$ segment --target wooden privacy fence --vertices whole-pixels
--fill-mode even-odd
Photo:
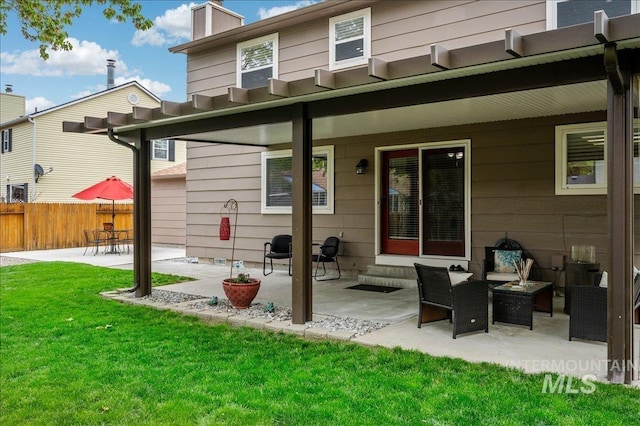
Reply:
[[[91,204],[57,203],[1,203],[0,208],[0,252],[21,251],[78,247],[85,247],[85,239],[83,231],[98,228],[103,228],[103,223],[112,222],[112,203]],[[133,229],[133,204],[115,204],[116,217],[114,225],[115,229]]]

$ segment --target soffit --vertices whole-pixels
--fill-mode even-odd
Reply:
[[[313,140],[383,133],[458,125],[559,115],[566,114],[606,110],[607,94],[607,84],[605,80],[571,85],[485,96],[435,103],[320,118],[313,121]],[[292,128],[291,123],[276,123],[221,131],[183,135],[187,139],[242,144],[274,145],[291,142]]]

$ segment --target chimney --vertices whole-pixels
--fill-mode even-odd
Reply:
[[[112,89],[115,85],[114,81],[115,63],[116,61],[112,59],[107,59],[107,89]]]
[[[6,84],[5,87],[5,92],[8,93],[13,93],[13,85],[11,84]]]
[[[195,40],[206,37],[240,27],[244,25],[244,17],[221,6],[223,1],[215,0],[199,5],[193,6],[191,9],[192,40]]]

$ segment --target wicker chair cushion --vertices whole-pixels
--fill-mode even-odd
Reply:
[[[605,271],[603,271],[599,282],[599,287],[607,288],[608,286],[608,273]]]
[[[451,285],[454,286],[463,282],[467,281],[473,274],[474,273],[454,272],[449,272],[450,282],[451,280]]]
[[[494,265],[494,271],[501,273],[514,273],[515,269],[514,260],[517,264],[521,261],[522,255],[522,250],[495,250]]]
[[[515,281],[519,279],[517,273],[505,273],[487,272],[486,277],[487,280],[492,281],[502,281],[504,282]]]

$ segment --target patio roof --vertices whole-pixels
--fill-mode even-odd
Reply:
[[[263,146],[291,142],[291,106],[300,103],[309,104],[309,117],[314,119],[313,138],[318,139],[367,133],[372,133],[545,116],[606,109],[606,76],[602,63],[603,41],[615,42],[620,53],[640,48],[640,14],[609,19],[607,35],[603,35],[598,22],[522,36],[510,29],[506,30],[504,40],[447,51],[444,46],[432,45],[430,53],[417,57],[388,62],[375,58],[370,59],[368,66],[335,72],[316,70],[314,77],[289,82],[272,79],[268,87],[249,89],[230,87],[226,95],[210,96],[194,94],[191,101],[181,103],[165,101],[157,108],[134,107],[129,114],[109,112],[107,117],[85,117],[84,122],[64,122],[64,131],[105,134],[111,128],[115,135],[124,135],[144,129],[149,139],[174,138],[191,141],[256,145]],[[442,90],[444,80],[455,84],[456,90]]]

